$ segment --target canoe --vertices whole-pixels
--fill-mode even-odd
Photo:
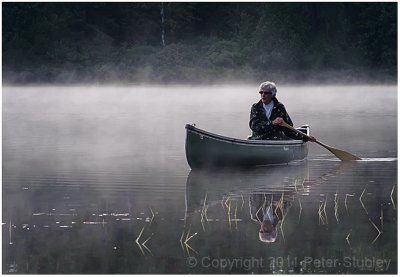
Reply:
[[[186,124],[186,138],[185,147],[187,162],[192,169],[200,168],[221,167],[249,167],[280,164],[286,164],[295,161],[304,160],[308,154],[308,144],[301,140],[259,140],[239,139],[227,137],[202,130],[192,125]],[[297,129],[309,135],[309,125],[304,125]]]

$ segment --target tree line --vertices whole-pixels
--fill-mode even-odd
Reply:
[[[397,2],[334,3],[330,2],[292,3],[196,2],[172,2],[70,3],[35,2],[19,3],[3,3],[3,81],[12,83],[117,81],[138,82],[207,82],[219,80],[260,80],[264,78],[297,81],[317,79],[328,80],[335,78],[378,79],[383,77],[390,80],[397,80]]]

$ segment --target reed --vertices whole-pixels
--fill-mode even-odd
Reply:
[[[232,230],[232,226],[231,217],[231,207],[232,201],[229,201],[228,212],[227,211],[228,216],[229,230],[233,231]]]
[[[187,237],[184,243],[185,244],[188,255],[190,258],[190,253],[189,249],[191,250],[197,254],[200,254],[197,251],[188,244],[188,241],[198,234],[197,232],[195,233],[188,238]],[[189,230],[188,234],[189,236],[190,232]]]
[[[285,221],[286,215],[287,214],[282,212],[282,218],[281,223],[279,228],[280,228],[282,235],[282,236],[283,241],[287,241],[285,239],[285,233],[283,231],[283,224]]]
[[[189,240],[190,240],[199,233],[197,233],[197,232],[191,235],[190,236],[191,227],[189,227],[187,234],[186,232],[186,237],[184,241],[183,239],[185,235],[185,230],[183,230],[183,232],[181,236],[180,241],[181,246],[184,253],[187,253],[188,257],[192,256],[191,255],[189,250],[191,250],[197,254],[200,254],[188,244]],[[186,249],[186,252],[185,251]]]
[[[13,244],[12,237],[12,221],[10,216],[9,227],[9,244],[11,245]]]
[[[319,226],[321,223],[322,220],[322,225],[328,224],[328,220],[326,212],[327,199],[327,195],[325,198],[325,201],[320,201],[318,212],[319,218]]]
[[[235,223],[235,229],[238,230],[238,227],[237,220],[238,222],[237,217],[237,207],[238,209],[237,204],[236,202],[234,217]]]
[[[230,196],[228,196],[225,202],[226,209],[227,208],[228,208],[227,202],[230,200]]]
[[[351,228],[347,236],[346,237],[346,241],[348,244],[350,248],[352,248],[351,245],[350,240],[349,240],[352,230]]]
[[[366,209],[364,204],[362,200],[362,198],[364,194],[367,187],[367,185],[366,183],[364,190],[363,190],[361,195],[360,196],[359,200],[361,204],[367,215],[368,215],[368,213],[367,209]]]
[[[278,204],[281,209],[283,215],[284,211],[284,193],[283,191],[280,199],[278,203],[280,204]]]
[[[145,228],[145,227],[144,225],[138,236],[136,240],[135,241],[141,251],[143,255],[144,257],[145,255],[145,254],[141,245],[139,242],[139,240]]]
[[[189,249],[196,253],[196,254],[200,254],[188,244],[185,244],[187,252],[189,257],[191,256],[190,253]]]
[[[326,224],[328,224],[328,219],[326,211],[327,199],[327,195],[326,195],[324,204],[323,209],[324,215],[325,213]]]
[[[144,247],[153,257],[153,254],[150,249],[146,246],[146,243],[150,240],[154,233],[153,233],[142,243],[139,241],[144,231],[145,227],[144,225],[140,232],[136,240],[135,241],[140,250],[144,257],[145,255],[145,253],[143,249]]]
[[[335,217],[337,221],[337,223],[339,223],[339,219],[338,208],[339,204],[338,206],[338,196],[337,191],[334,196],[334,211]]]
[[[204,209],[206,205],[207,197],[208,193],[206,191],[205,197],[203,203],[203,209]]]
[[[279,217],[276,211],[277,211],[278,207],[281,211],[282,215],[282,218],[284,213],[283,206],[284,192],[282,192],[281,198],[280,198],[276,207],[274,211],[274,212],[277,216],[279,219]],[[272,202],[273,200],[271,196],[271,198],[271,204],[272,206]]]
[[[266,202],[266,200],[264,197],[264,201],[260,206],[258,210],[257,210],[255,214],[258,222],[260,225],[262,222],[258,216],[259,211],[263,208]],[[272,205],[272,201],[271,204],[269,205]]]
[[[393,199],[393,194],[396,184],[394,184],[392,189],[391,192],[390,196],[394,211],[395,209],[396,211],[396,206]]]
[[[324,202],[320,201],[318,212],[319,218],[319,226],[321,223],[321,221],[323,226],[325,223],[324,218],[322,214],[323,203]]]
[[[201,217],[201,223],[203,231],[205,232],[205,229],[203,217]]]
[[[184,229],[181,236],[180,241],[181,247],[183,251],[184,253],[185,251],[185,250],[183,242],[183,238],[185,234],[185,229]]]
[[[220,203],[221,203],[222,208],[225,209],[224,204],[224,202],[225,196],[223,196]]]
[[[210,221],[207,215],[208,213],[209,206],[208,204],[205,208],[204,212],[204,216],[207,222]]]
[[[142,244],[143,247],[153,256],[154,256],[150,249],[146,246],[146,244],[151,238],[154,234],[153,232]]]
[[[355,195],[353,194],[346,194],[345,199],[345,206],[347,214],[349,215],[347,203],[347,198],[348,196],[352,197]]]
[[[283,241],[285,241],[285,236],[283,230],[283,224],[284,224],[287,213],[285,210],[284,212],[281,208],[282,214],[282,218],[280,226],[280,228],[282,235]],[[282,200],[283,198],[283,192],[282,194]]]
[[[245,201],[244,200],[243,194],[241,194],[242,203],[241,208],[242,211]]]
[[[298,220],[298,224],[300,224],[300,222],[302,210],[302,208],[303,210],[302,205],[299,197],[298,200],[300,208]]]
[[[369,219],[370,222],[378,232],[378,234],[375,238],[371,243],[370,245],[374,244],[375,242],[379,237],[380,235],[381,237],[382,232],[383,231],[379,230],[379,228],[374,224],[370,218]]]
[[[187,233],[186,236],[184,243],[186,243],[188,239],[191,229],[191,227],[190,225]]]
[[[305,180],[305,179],[303,179],[302,186],[304,192],[305,190],[304,184]]]
[[[207,194],[206,192],[205,198],[203,202],[203,205],[200,216],[201,216],[201,222],[203,230],[205,233],[204,218],[205,218],[207,223],[209,221],[207,216],[208,206],[209,205],[206,205],[207,198]]]
[[[319,220],[318,224],[321,225],[321,201],[320,201],[318,210],[318,214],[319,218],[317,219],[319,219],[318,222]]]
[[[150,220],[150,226],[151,224],[152,223],[155,216],[155,214],[150,206],[149,208],[152,215],[151,219]]]
[[[192,238],[198,234],[197,232],[192,235],[189,236],[191,237],[187,237],[185,241],[185,243],[186,245],[188,241],[192,239]],[[190,234],[190,230],[187,234],[188,236]]]
[[[283,226],[285,217],[283,216],[282,220],[280,224],[280,228],[282,235],[283,240],[285,243],[285,236],[283,230]]]

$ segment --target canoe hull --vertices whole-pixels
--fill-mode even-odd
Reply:
[[[192,169],[199,168],[222,167],[250,167],[277,164],[282,164],[305,159],[308,153],[308,144],[300,140],[263,141],[259,140],[243,140],[230,138],[207,132],[190,125],[186,125],[186,144],[185,142],[186,157],[189,165]],[[309,130],[308,126],[303,126],[303,131],[308,134]]]

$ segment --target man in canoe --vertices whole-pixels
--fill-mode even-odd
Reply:
[[[252,105],[250,116],[249,126],[253,133],[249,139],[260,140],[283,140],[289,138],[307,141],[310,140],[280,125],[284,122],[293,127],[293,123],[283,104],[278,101],[276,97],[277,90],[274,82],[267,81],[260,84],[259,91],[261,98],[259,102]],[[309,136],[312,138],[311,141],[315,141],[315,137]]]

